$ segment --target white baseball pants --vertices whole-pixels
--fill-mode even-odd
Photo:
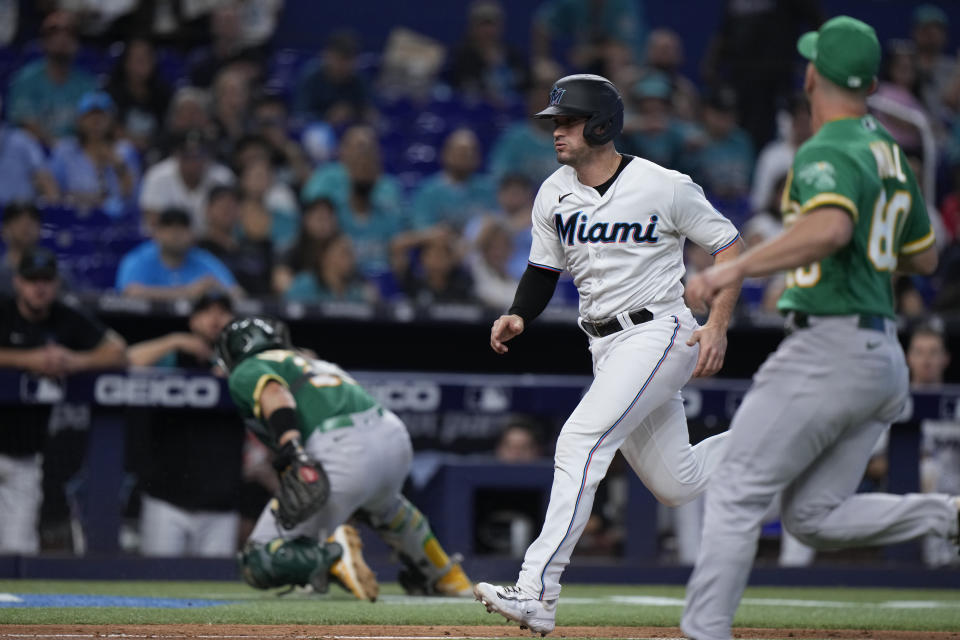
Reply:
[[[42,456],[38,454],[27,456],[11,456],[0,454],[0,553],[11,553],[34,554],[39,551],[39,535],[38,531],[39,511],[42,499]]]
[[[729,640],[732,621],[742,596],[756,551],[761,522],[775,496],[783,490],[781,519],[785,528],[804,543],[819,549],[891,544],[931,533],[944,537],[957,533],[957,510],[951,498],[942,494],[854,494],[874,448],[885,428],[898,417],[907,396],[907,369],[893,322],[889,321],[886,333],[859,328],[855,315],[816,319],[816,323],[787,337],[761,368],[731,423],[728,452],[707,492],[704,531],[698,560],[687,586],[687,602],[681,625],[684,633],[700,640]]]
[[[166,556],[230,557],[237,551],[237,537],[240,518],[236,511],[193,511],[184,509],[166,501],[143,494],[141,502],[140,530],[141,534],[140,549],[142,554],[148,556]]]
[[[673,507],[688,502],[705,489],[706,481],[725,449],[725,436],[714,436],[691,448],[679,389],[687,382],[697,362],[699,347],[685,344],[698,325],[686,308],[678,304],[674,315],[655,315],[655,319],[603,338],[590,339],[594,365],[594,381],[561,430],[556,446],[554,479],[542,533],[527,550],[517,585],[525,595],[545,600],[559,597],[560,577],[590,515],[596,490],[618,448],[649,490],[663,503]]]

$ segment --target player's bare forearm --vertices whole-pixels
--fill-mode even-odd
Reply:
[[[824,207],[801,216],[791,228],[782,234],[727,261],[718,263],[691,278],[686,287],[687,302],[694,311],[703,311],[707,305],[713,305],[722,290],[749,277],[767,276],[778,272],[811,264],[835,252],[849,242],[853,232],[853,221],[845,210],[835,207]]]
[[[169,353],[177,349],[183,334],[177,333],[172,333],[153,339],[144,341],[131,345],[127,349],[127,355],[128,361],[131,366],[144,367],[153,365],[164,357]]]
[[[845,210],[835,207],[822,207],[799,217],[794,225],[784,233],[744,253],[737,262],[740,262],[740,277],[758,277],[771,275],[778,272],[805,266],[818,261],[834,253],[849,242],[853,232],[854,224],[850,214]]]
[[[125,340],[114,331],[108,331],[99,344],[89,351],[74,352],[70,360],[69,369],[71,373],[81,371],[125,367],[128,363]]]
[[[738,278],[733,282],[721,288],[716,295],[711,306],[707,324],[721,329],[725,331],[728,327],[742,286],[742,278]],[[736,242],[715,256],[714,264],[718,265],[735,261],[743,253],[744,242],[738,238]]]
[[[932,275],[935,272],[938,265],[938,254],[935,244],[918,253],[912,254],[901,254],[898,258],[896,272],[904,274]]]

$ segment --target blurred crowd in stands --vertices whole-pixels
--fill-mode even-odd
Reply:
[[[476,0],[465,6],[467,28],[456,46],[448,48],[422,34],[397,27],[380,51],[363,50],[358,32],[334,30],[316,51],[292,50],[272,38],[284,4],[279,0],[214,0],[202,3],[45,1],[1,3],[9,14],[0,55],[4,119],[0,129],[0,185],[6,270],[12,269],[25,243],[39,243],[55,251],[74,291],[109,291],[145,299],[194,299],[207,291],[302,302],[479,303],[498,311],[508,306],[529,250],[530,207],[539,183],[557,167],[549,122],[526,118],[545,104],[552,81],[571,71],[598,72],[612,79],[623,91],[627,114],[618,149],[690,174],[704,188],[717,208],[737,222],[751,244],[780,231],[779,196],[794,150],[810,135],[808,108],[798,86],[801,66],[792,46],[797,33],[817,26],[826,16],[818,1],[728,4],[696,78],[685,77],[683,35],[646,23],[641,1],[593,3],[587,0],[544,0],[535,12],[527,51],[503,40],[508,8],[497,0]],[[940,271],[934,278],[903,278],[896,283],[901,312],[911,317],[960,306],[960,65],[947,47],[949,16],[935,5],[916,6],[901,38],[887,43],[877,99],[878,116],[897,138],[919,174],[928,175],[928,203],[944,254]],[[776,280],[746,283],[742,308],[772,310],[781,283]],[[556,303],[574,303],[573,287],[566,282]],[[694,271],[708,259],[692,251],[687,266]]]
[[[284,0],[154,1],[0,0],[0,200],[3,250],[0,276],[0,365],[53,377],[84,370],[126,366],[177,366],[215,371],[210,345],[241,297],[308,303],[480,304],[497,313],[509,306],[530,249],[531,206],[540,182],[557,168],[550,122],[527,117],[544,106],[554,80],[571,72],[601,73],[619,85],[627,112],[617,149],[690,174],[753,245],[781,231],[780,196],[795,151],[811,134],[808,106],[799,88],[802,66],[793,48],[797,35],[828,18],[819,0],[759,3],[727,1],[697,78],[684,76],[684,35],[645,22],[642,0],[541,0],[523,48],[503,39],[510,4],[496,0],[464,2],[467,29],[453,48],[402,27],[394,30],[380,51],[365,50],[356,31],[334,30],[317,50],[293,50],[273,38]],[[275,482],[265,451],[244,440],[243,425],[233,417],[166,410],[139,417],[127,463],[139,473],[144,554],[228,555],[235,547],[239,512],[250,524]],[[898,310],[909,319],[960,311],[960,63],[948,46],[949,16],[931,3],[906,9],[901,38],[887,42],[875,113],[897,139],[924,185],[942,256],[936,276],[897,279]],[[19,480],[4,487],[0,551],[36,552],[38,516],[44,519],[44,548],[69,546],[70,481],[79,466],[89,408],[29,406],[8,411],[0,444],[0,475]],[[189,329],[130,346],[90,315],[55,301],[60,291],[105,292],[147,300],[190,300]],[[596,509],[583,544],[605,554],[621,545],[623,482],[615,478]],[[941,334],[922,330],[911,345],[914,382],[940,383],[949,359]],[[507,424],[496,453],[503,462],[527,462],[544,455],[546,435],[522,420]],[[783,282],[774,279],[744,283],[743,311],[773,311]],[[523,549],[538,514],[514,513],[489,525],[515,527],[516,549]],[[220,484],[196,490],[212,450],[224,461]],[[937,441],[956,437],[956,431],[932,425],[928,458],[950,449]],[[177,513],[202,513],[211,517],[160,536],[161,523],[177,523]],[[931,471],[955,463],[925,466],[925,487],[958,479]],[[554,305],[575,305],[573,284],[563,280]],[[693,248],[686,257],[689,272],[713,262]]]

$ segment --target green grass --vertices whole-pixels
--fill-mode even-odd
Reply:
[[[325,597],[296,593],[279,598],[275,592],[256,591],[240,583],[214,582],[24,581],[0,581],[0,593],[92,594],[215,599],[236,602],[228,605],[189,609],[91,608],[0,608],[0,624],[113,624],[204,623],[270,624],[406,624],[447,625],[504,624],[501,617],[487,614],[480,604],[469,600],[433,602],[409,601],[389,597],[377,603],[358,602],[334,585]],[[960,628],[960,591],[829,588],[750,588],[734,623],[738,626],[762,627],[847,628],[925,630],[955,630]],[[677,603],[662,607],[628,600],[632,597],[683,599],[682,586],[569,585],[564,588],[557,619],[559,625],[677,626],[682,607]],[[897,601],[934,601],[938,606],[918,608],[890,608],[877,605]],[[784,602],[762,604],[769,599],[816,601],[804,606]],[[384,585],[382,594],[399,597],[401,590],[395,585]]]

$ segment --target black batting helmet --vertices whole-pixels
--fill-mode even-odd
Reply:
[[[584,137],[589,145],[601,145],[609,142],[621,132],[623,124],[623,101],[617,88],[608,80],[602,76],[590,74],[578,74],[564,77],[558,80],[552,88],[548,107],[534,115],[535,118],[550,118],[558,116],[588,117],[584,129]]]
[[[215,354],[221,367],[229,373],[235,366],[248,357],[269,349],[292,349],[289,331],[285,323],[277,319],[261,316],[251,316],[235,319],[222,330],[217,339],[215,346]]]

